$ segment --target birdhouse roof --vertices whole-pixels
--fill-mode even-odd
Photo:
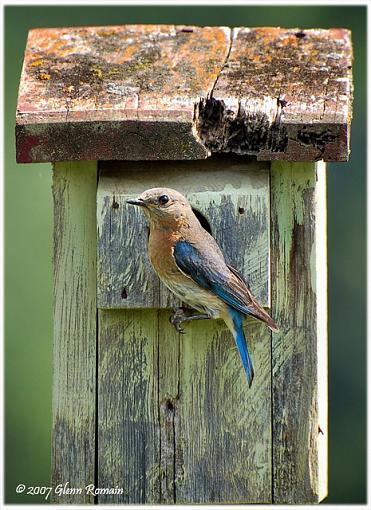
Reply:
[[[344,29],[329,29],[239,28],[156,25],[128,25],[122,26],[34,29],[29,33],[20,83],[16,122],[17,161],[22,163],[73,160],[158,160],[203,159],[215,153],[233,153],[254,156],[259,160],[316,161],[344,161],[348,160],[352,94],[352,52],[350,32]]]

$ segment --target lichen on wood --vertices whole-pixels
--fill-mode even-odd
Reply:
[[[342,29],[300,31],[296,29],[262,28],[234,28],[232,35],[231,50],[226,63],[210,95],[200,100],[195,111],[196,130],[206,147],[212,152],[231,152],[258,156],[258,160],[314,161],[319,160],[334,161],[347,160],[349,151],[349,136],[351,108],[351,53],[350,32]]]
[[[230,29],[222,27],[188,27],[168,25],[128,25],[122,26],[30,30],[21,80],[17,112],[17,158],[18,162],[85,159],[89,160],[120,159],[205,159],[208,150],[192,135],[192,122],[194,104],[199,98],[207,95],[223,66],[229,47]]]
[[[19,92],[16,131],[18,162],[80,160],[204,159],[213,153],[224,152],[253,155],[262,160],[314,161],[318,160],[339,161],[348,159],[352,90],[351,73],[352,57],[350,33],[345,29],[311,30],[268,28],[191,27],[168,25],[123,25],[125,26],[36,29],[29,33]]]

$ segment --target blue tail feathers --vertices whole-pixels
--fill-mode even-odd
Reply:
[[[247,344],[245,336],[243,329],[243,323],[244,315],[240,312],[231,307],[228,306],[230,315],[233,321],[235,331],[234,333],[235,339],[246,374],[248,382],[250,388],[254,377],[254,372],[251,359],[249,353]]]

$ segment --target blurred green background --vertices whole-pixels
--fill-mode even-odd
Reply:
[[[344,27],[352,30],[355,56],[354,67],[355,93],[351,159],[349,163],[328,165],[329,314],[330,372],[329,400],[330,420],[330,478],[328,503],[366,503],[366,204],[366,8],[345,6],[260,7],[250,6],[182,6],[178,7],[140,6],[65,6],[60,7],[44,6],[9,6],[5,8],[5,259],[6,266],[5,281],[6,432],[6,499],[8,503],[43,502],[42,497],[14,494],[17,483],[29,485],[49,485],[50,452],[52,360],[52,225],[51,164],[16,165],[15,159],[14,125],[18,86],[27,34],[30,28],[43,27],[140,23],[162,23],[243,26],[272,26],[310,28]]]

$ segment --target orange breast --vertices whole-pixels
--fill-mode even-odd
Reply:
[[[149,257],[156,272],[158,272],[160,276],[171,274],[180,273],[174,261],[173,252],[174,247],[179,238],[179,234],[170,231],[157,229],[151,229],[148,248]]]
[[[220,299],[211,292],[202,288],[195,282],[180,271],[176,264],[173,253],[176,242],[180,239],[181,233],[170,230],[156,229],[151,228],[148,249],[149,253],[149,257],[154,268],[165,285],[180,299],[193,308],[205,313],[205,311],[215,318],[219,317],[225,305]]]

